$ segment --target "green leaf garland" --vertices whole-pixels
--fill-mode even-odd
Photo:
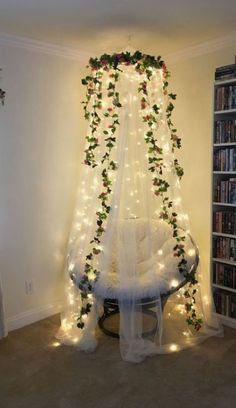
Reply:
[[[96,212],[97,218],[97,228],[91,243],[91,252],[87,254],[84,273],[79,285],[82,305],[78,317],[78,327],[82,329],[84,325],[84,316],[89,314],[92,304],[88,294],[93,291],[94,284],[99,277],[100,272],[93,267],[95,257],[101,254],[101,238],[106,229],[106,222],[111,209],[109,204],[112,191],[112,180],[107,170],[116,171],[118,166],[111,158],[111,151],[116,145],[116,131],[119,124],[119,110],[122,106],[116,86],[122,71],[122,65],[132,65],[137,73],[143,76],[138,85],[138,91],[140,95],[140,107],[142,112],[148,108],[150,113],[141,116],[147,128],[144,138],[148,149],[149,170],[152,176],[154,194],[161,199],[162,204],[159,217],[171,226],[173,235],[176,240],[176,244],[173,249],[174,256],[179,257],[178,269],[188,282],[188,286],[184,293],[186,301],[185,308],[187,316],[186,322],[197,331],[201,328],[202,320],[197,314],[195,306],[196,300],[195,296],[197,291],[196,287],[197,281],[195,272],[188,273],[185,249],[185,237],[178,225],[178,215],[173,209],[173,204],[168,195],[169,185],[163,176],[165,165],[163,155],[163,150],[158,144],[153,128],[159,123],[160,107],[157,103],[151,106],[148,93],[148,82],[152,78],[153,70],[162,70],[163,76],[163,91],[168,100],[166,110],[167,124],[170,130],[170,140],[173,152],[181,147],[181,140],[172,122],[171,117],[174,107],[172,100],[176,100],[176,95],[167,91],[169,74],[165,64],[160,57],[155,58],[137,51],[133,54],[127,52],[110,55],[105,53],[99,58],[90,58],[88,66],[91,70],[91,74],[82,79],[82,84],[87,87],[86,99],[83,103],[85,119],[89,121],[90,133],[86,138],[88,145],[85,151],[85,164],[93,168],[98,166],[95,153],[99,145],[97,134],[102,119],[101,114],[103,97],[102,80],[104,71],[109,74],[109,80],[106,92],[110,102],[109,106],[103,115],[111,120],[110,125],[103,132],[104,140],[106,144],[106,151],[101,160],[102,168],[101,172],[103,189],[98,197],[102,208]],[[172,164],[172,169],[176,174],[178,178],[182,178],[184,171],[175,157]],[[92,99],[92,111],[88,108]],[[144,74],[146,79],[142,80]]]

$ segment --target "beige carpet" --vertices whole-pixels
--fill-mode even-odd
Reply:
[[[0,408],[7,408],[156,408],[236,408],[236,331],[226,328],[224,338],[211,338],[195,348],[168,355],[161,355],[146,359],[143,363],[138,365],[127,363],[121,360],[117,340],[100,334],[99,346],[96,352],[91,354],[86,354],[65,346],[53,347],[54,335],[59,325],[59,317],[55,316],[10,333],[8,337],[0,341]]]

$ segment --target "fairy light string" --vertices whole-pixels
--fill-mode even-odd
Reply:
[[[119,78],[119,73],[109,70],[109,80],[106,90],[109,103],[107,108],[103,114],[106,119],[107,127],[103,131],[103,136],[106,146],[106,150],[101,159],[102,172],[101,170],[103,190],[98,197],[102,208],[96,212],[97,218],[96,222],[97,226],[94,237],[90,242],[91,246],[91,252],[86,257],[84,273],[79,285],[81,296],[81,306],[78,318],[77,326],[82,329],[85,323],[84,321],[91,310],[92,304],[89,295],[92,292],[94,284],[98,278],[100,273],[95,266],[95,257],[102,252],[101,238],[105,230],[105,224],[111,209],[109,202],[112,191],[112,177],[109,176],[109,171],[115,171],[118,165],[111,158],[111,153],[116,144],[116,139],[115,135],[119,121],[118,109],[122,106],[120,102],[119,95],[116,89],[116,84]],[[92,135],[86,137],[89,144],[85,151],[86,157],[84,163],[89,166],[95,167],[99,165],[98,161],[96,160],[94,151],[100,145],[96,134],[102,120],[99,113],[102,109],[102,82],[103,74],[99,69],[94,75],[88,76],[81,82],[87,86],[86,100],[84,103],[85,117],[88,121],[92,118],[90,126]],[[93,96],[92,114],[88,111],[89,102]]]
[[[181,141],[172,122],[171,117],[174,108],[173,101],[177,95],[168,92],[168,79],[170,75],[161,57],[155,57],[136,51],[133,55],[128,52],[110,55],[105,54],[98,58],[90,58],[88,66],[91,70],[91,74],[85,77],[81,83],[87,87],[86,99],[83,103],[85,119],[89,121],[90,134],[85,137],[89,145],[86,147],[84,164],[93,167],[101,165],[101,174],[103,188],[98,197],[101,207],[96,213],[97,217],[97,227],[94,237],[90,242],[91,250],[86,256],[84,272],[79,284],[81,300],[81,307],[79,313],[77,325],[80,329],[84,328],[85,321],[92,307],[91,296],[95,282],[99,279],[100,272],[96,267],[96,258],[103,250],[101,243],[101,238],[105,231],[108,217],[111,210],[110,201],[112,190],[112,178],[109,173],[117,170],[117,165],[112,158],[111,153],[116,144],[116,131],[119,124],[119,110],[122,106],[117,88],[117,84],[122,74],[122,65],[128,66],[132,65],[140,78],[138,85],[138,91],[140,95],[140,107],[142,114],[142,119],[146,127],[145,139],[148,149],[148,156],[149,170],[152,174],[153,192],[161,201],[161,210],[158,216],[171,226],[173,235],[176,241],[173,251],[174,256],[179,258],[178,269],[187,281],[187,287],[184,291],[186,318],[186,322],[197,331],[201,328],[202,320],[195,308],[197,287],[196,270],[188,272],[185,248],[185,236],[179,227],[178,214],[173,209],[173,203],[168,196],[169,184],[164,176],[166,168],[163,151],[158,142],[155,130],[159,125],[162,113],[162,107],[157,103],[151,104],[148,90],[150,81],[157,70],[162,70],[162,84],[164,97],[166,101],[165,118],[170,132],[172,153],[173,159],[171,169],[180,180],[183,175],[183,170],[173,153],[177,149],[181,148]],[[99,145],[97,134],[103,119],[107,125],[103,131],[103,143],[105,142],[106,149],[99,163],[96,157],[96,150]],[[109,102],[107,107],[103,110],[103,101],[105,92]],[[103,77],[104,73],[108,74],[109,79],[104,90]]]

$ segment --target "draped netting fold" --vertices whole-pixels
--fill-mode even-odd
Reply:
[[[92,290],[88,290],[87,299],[92,306],[90,312],[83,315],[84,329],[77,328],[78,311],[84,303],[81,294],[81,282],[83,278],[87,257],[93,245],[91,241],[96,234],[98,213],[102,213],[100,194],[104,183],[102,159],[106,153],[106,146],[104,132],[112,126],[110,116],[105,114],[111,103],[110,97],[104,91],[100,113],[101,120],[97,130],[98,147],[93,151],[97,166],[82,165],[74,219],[70,236],[66,269],[66,299],[61,328],[57,336],[64,344],[72,344],[85,351],[93,351],[97,345],[96,334],[97,322],[103,311],[103,299],[117,299],[119,306],[119,322],[113,323],[118,325],[121,355],[125,360],[139,362],[149,355],[176,351],[195,344],[210,336],[221,334],[221,328],[212,311],[212,302],[210,293],[206,290],[208,277],[200,273],[198,266],[195,299],[197,312],[203,321],[201,329],[197,331],[186,323],[186,306],[185,285],[181,287],[185,279],[178,269],[179,260],[173,253],[176,242],[171,225],[160,216],[163,208],[162,196],[156,195],[153,183],[153,174],[150,170],[150,155],[145,138],[147,131],[147,124],[143,117],[145,110],[148,116],[148,107],[140,108],[140,94],[139,85],[142,80],[142,74],[136,72],[133,66],[124,65],[116,88],[122,106],[119,109],[119,125],[116,130],[116,143],[110,154],[110,158],[117,166],[116,170],[107,168],[107,172],[111,183],[111,192],[108,202],[110,208],[108,218],[103,222],[104,230],[97,246],[98,252],[93,259],[93,269],[99,272],[99,276],[93,280]],[[179,178],[173,168],[174,156],[171,141],[171,131],[168,125],[167,109],[168,99],[163,89],[163,70],[155,69],[147,83],[149,106],[158,105],[158,122],[151,127],[162,153],[164,161],[162,177],[168,185],[168,198],[172,205],[172,212],[178,214],[178,228],[185,237],[184,244],[188,271],[196,265],[197,249],[190,235],[188,216],[183,212]],[[101,82],[104,90],[110,82],[110,72],[103,71]],[[146,314],[143,306],[144,300],[151,305]],[[168,292],[171,293],[163,304],[163,299]],[[91,135],[91,125],[87,133]]]

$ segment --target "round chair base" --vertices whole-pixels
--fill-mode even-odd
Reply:
[[[142,335],[143,337],[147,337],[155,334],[158,327],[158,323],[157,316],[156,312],[151,309],[159,307],[160,303],[160,298],[144,298],[137,302],[137,306],[140,307],[142,314],[150,317],[154,320],[154,324],[152,324],[152,329],[143,332]],[[116,338],[120,338],[118,331],[114,331],[109,329],[104,326],[104,323],[113,316],[119,313],[119,303],[117,299],[104,299],[104,313],[100,318],[98,322],[99,327],[103,333],[109,336]],[[163,311],[167,298],[161,298],[161,307]]]

